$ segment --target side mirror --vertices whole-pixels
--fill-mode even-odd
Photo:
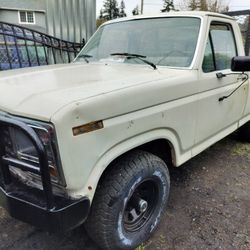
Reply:
[[[232,58],[231,69],[234,72],[246,72],[250,71],[250,56],[237,56]]]

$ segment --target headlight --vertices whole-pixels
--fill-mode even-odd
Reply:
[[[21,161],[31,164],[35,168],[40,169],[38,155],[37,151],[30,139],[19,129],[10,127],[4,131],[5,149],[6,154]],[[56,154],[57,152],[56,144],[55,139],[55,132],[53,126],[48,124],[43,124],[35,123],[30,124],[29,122],[25,121],[36,133],[40,139],[44,146],[47,154],[50,174],[52,183],[56,186],[62,186],[60,175],[58,170],[59,160]],[[30,172],[21,170],[10,166],[11,172],[20,178],[24,181],[34,182],[36,187],[41,188],[41,176]]]

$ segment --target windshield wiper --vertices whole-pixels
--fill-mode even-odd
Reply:
[[[77,58],[77,59],[80,58],[85,58],[83,59],[87,62],[85,63],[89,63],[89,59],[88,61],[87,58],[92,58],[93,56],[86,54],[80,54]]]
[[[151,66],[151,68],[152,66],[155,71],[157,68],[155,64],[149,61],[144,59],[145,57],[146,59],[146,56],[137,54],[127,53],[112,53],[111,56],[123,56],[127,58],[128,59],[138,59],[147,64]]]

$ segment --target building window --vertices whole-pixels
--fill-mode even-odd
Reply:
[[[22,24],[35,24],[35,13],[32,11],[19,11],[19,22]]]

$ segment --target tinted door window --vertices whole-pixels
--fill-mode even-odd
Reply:
[[[210,29],[209,37],[208,42],[206,48],[203,64],[203,71],[205,72],[209,72],[213,71],[218,70],[230,69],[231,65],[231,61],[233,57],[237,55],[237,52],[235,40],[232,28],[229,24],[216,23],[212,23]]]

